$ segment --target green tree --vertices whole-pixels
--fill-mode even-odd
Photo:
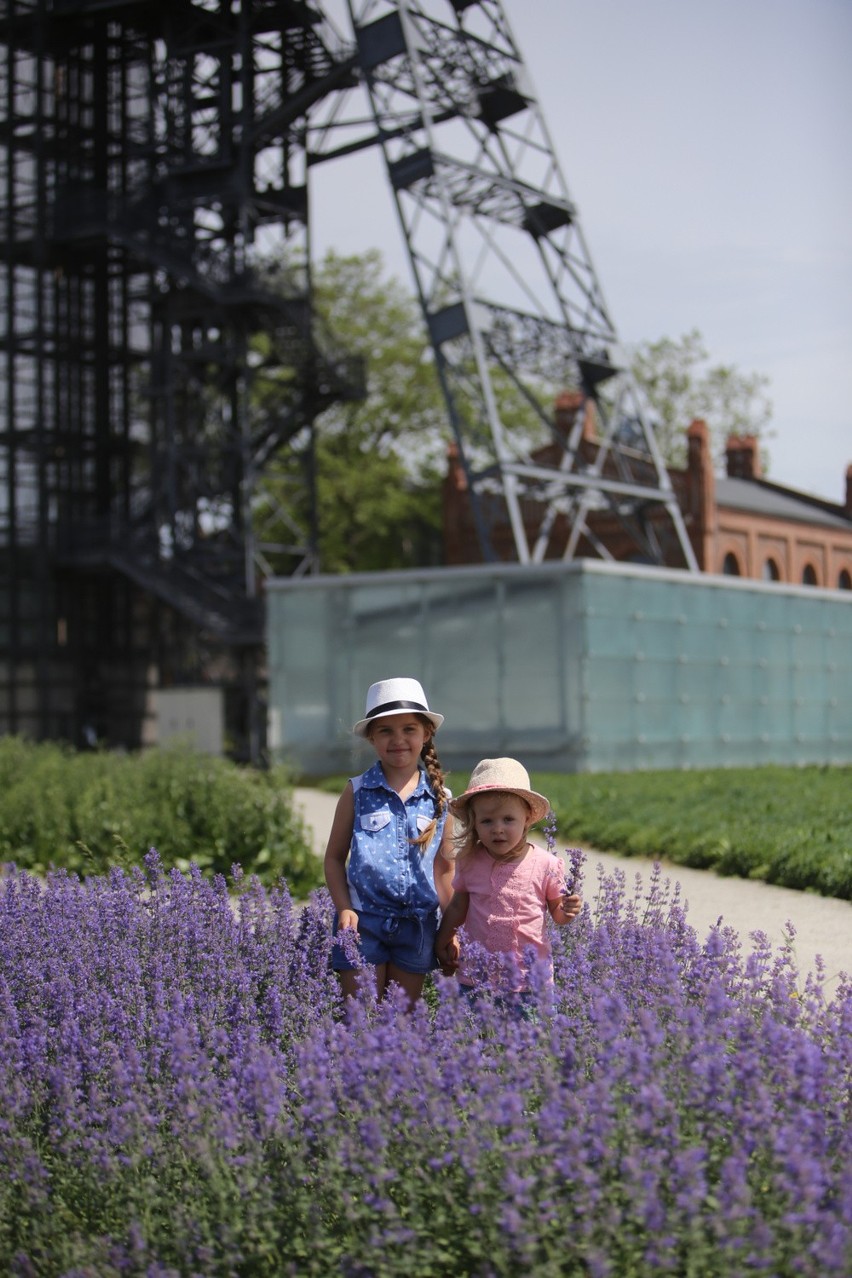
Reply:
[[[386,272],[380,250],[344,257],[332,251],[313,269],[312,299],[317,319],[338,350],[363,359],[367,372],[367,392],[364,400],[334,403],[268,462],[256,486],[254,521],[258,542],[296,550],[314,543],[324,572],[383,570],[440,563],[442,486],[451,427],[418,301],[412,290]],[[724,365],[711,366],[700,332],[693,330],[678,341],[668,338],[636,346],[632,361],[633,373],[648,400],[664,459],[672,466],[685,465],[687,426],[697,416],[707,420],[717,461],[722,459],[727,435],[750,433],[765,441],[771,406],[765,394],[768,378]],[[548,438],[547,422],[558,387],[541,376],[533,380],[495,361],[492,386],[505,432],[519,450],[533,449]],[[293,373],[260,336],[254,345],[258,369],[253,390],[254,412],[273,421],[285,412],[297,387]],[[466,451],[476,466],[488,462],[488,428],[475,402],[473,374],[471,398],[457,407],[465,423]],[[279,259],[265,263],[267,280],[286,296],[305,288],[291,264]],[[301,558],[293,554],[272,561],[275,572],[294,571]]]
[[[344,257],[330,251],[314,270],[312,297],[317,318],[338,349],[363,359],[367,370],[367,399],[335,404],[315,419],[314,432],[305,431],[277,454],[259,479],[254,519],[261,543],[304,545],[310,538],[317,543],[319,564],[325,572],[381,570],[441,563],[442,490],[451,427],[418,299],[403,283],[386,272],[380,250]],[[523,446],[534,446],[548,437],[543,421],[532,407],[533,398],[550,408],[557,389],[525,382],[495,361],[492,386],[506,432]],[[459,404],[468,454],[476,465],[488,462],[488,430],[474,397],[475,378],[471,369],[471,395]],[[286,368],[280,376],[256,375],[253,404],[257,414],[275,418],[276,404],[284,406],[292,384]],[[264,265],[265,278],[285,295],[293,290],[294,271],[280,259]],[[256,352],[259,369],[268,353],[261,338]]]
[[[307,432],[275,457],[260,479],[256,527],[260,541],[309,539],[316,501],[316,537],[322,571],[341,572],[416,566],[440,561],[441,489],[450,429],[418,302],[397,279],[387,276],[379,250],[360,255],[344,257],[330,251],[314,271],[313,296],[316,312],[340,348],[366,361],[367,399],[334,404],[317,418],[312,440]]]
[[[693,419],[703,418],[708,424],[714,458],[719,465],[724,458],[726,440],[729,435],[754,435],[760,440],[766,465],[765,442],[772,434],[768,427],[773,407],[766,394],[770,379],[759,373],[744,373],[732,365],[708,365],[709,358],[701,333],[695,328],[677,340],[665,337],[655,342],[641,342],[634,350],[631,365],[634,376],[647,397],[661,452],[669,465],[683,467],[686,460],[686,430]]]

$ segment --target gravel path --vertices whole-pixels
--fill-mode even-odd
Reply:
[[[718,876],[714,872],[691,869],[663,862],[663,876],[680,883],[684,900],[688,903],[688,920],[702,937],[721,917],[723,924],[737,929],[745,949],[751,948],[750,933],[757,930],[764,932],[774,946],[782,942],[788,920],[796,928],[795,955],[802,974],[812,970],[819,954],[824,962],[828,990],[836,982],[841,971],[852,974],[852,902],[742,879]],[[323,854],[337,799],[335,795],[304,788],[295,789],[295,800],[312,832],[317,855]],[[651,859],[620,856],[585,848],[587,858],[585,869],[585,895],[594,898],[599,863],[608,874],[618,867],[624,871],[631,888],[637,873],[646,879],[654,868]]]

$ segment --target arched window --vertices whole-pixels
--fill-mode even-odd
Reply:
[[[818,585],[816,572],[811,564],[806,564],[802,572],[802,583],[806,585],[814,586]]]
[[[730,552],[725,555],[723,563],[723,575],[740,576],[740,567],[736,555]]]
[[[762,573],[762,579],[765,581],[780,581],[780,574],[778,566],[775,560],[770,557],[764,563]]]
[[[852,576],[848,570],[844,569],[839,573],[838,582],[838,588],[844,590],[848,590],[852,589]]]

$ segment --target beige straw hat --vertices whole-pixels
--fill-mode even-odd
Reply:
[[[469,802],[478,795],[490,792],[510,793],[521,797],[531,808],[533,823],[543,820],[550,809],[549,799],[532,790],[528,773],[522,764],[513,758],[504,757],[493,759],[484,759],[473,769],[468,789],[450,802],[449,807],[454,814],[461,817],[466,816]]]

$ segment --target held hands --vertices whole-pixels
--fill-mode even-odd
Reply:
[[[455,933],[450,933],[444,940],[439,937],[436,946],[436,954],[443,975],[448,976],[453,975],[459,966],[460,946]]]

